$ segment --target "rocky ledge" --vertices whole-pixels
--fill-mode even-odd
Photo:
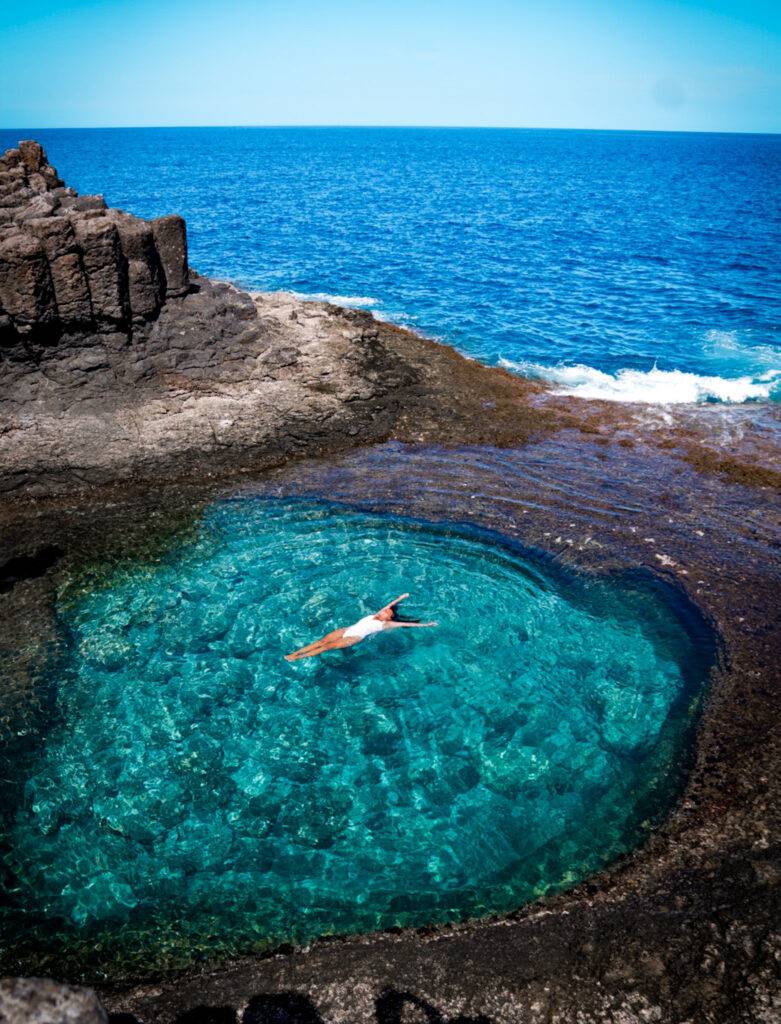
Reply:
[[[470,361],[449,348],[360,312],[281,293],[253,295],[200,276],[188,266],[186,228],[181,217],[167,216],[148,221],[108,207],[101,196],[80,196],[62,183],[38,142],[24,141],[0,158],[0,493],[51,495],[98,485],[255,472],[303,455],[320,455],[391,439],[408,442],[518,444],[567,428],[628,444],[653,442],[678,452],[704,472],[725,474],[741,482],[778,486],[781,476],[774,467],[778,414],[768,412],[769,428],[738,420],[730,427],[749,456],[747,460],[711,426],[688,414],[651,418],[642,410],[554,397],[540,384]]]
[[[81,196],[64,186],[39,144],[27,140],[0,158],[0,489],[46,494],[92,485],[242,469],[257,470],[301,454],[314,454],[395,437],[507,442],[521,440],[558,419],[553,413],[527,407],[526,398],[541,389],[499,370],[490,371],[414,334],[375,320],[370,314],[302,300],[288,294],[254,295],[201,277],[188,267],[185,222],[171,215],[150,222],[107,207],[101,196]]]

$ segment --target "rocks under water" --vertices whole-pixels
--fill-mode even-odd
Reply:
[[[17,880],[10,918],[0,910],[4,933],[82,958],[97,967],[127,956],[150,971],[166,963],[170,946],[180,963],[211,953],[407,925],[418,926],[505,911],[578,881],[636,843],[662,815],[680,784],[695,709],[710,667],[710,649],[690,634],[661,594],[625,579],[583,579],[481,533],[353,512],[318,503],[244,498],[207,507],[195,538],[172,548],[163,558],[75,575],[61,587],[57,616],[62,648],[48,673],[58,688],[57,713],[40,754],[23,766],[24,800],[9,828],[10,866]],[[437,611],[436,629],[393,631],[353,649],[290,665],[283,654],[330,629],[377,609],[407,586],[414,593],[403,610]]]

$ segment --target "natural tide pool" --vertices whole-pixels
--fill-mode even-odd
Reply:
[[[694,712],[710,661],[681,607],[648,581],[575,574],[478,530],[408,520],[306,501],[245,497],[211,504],[193,536],[152,560],[108,564],[70,575],[59,591],[57,614],[63,652],[51,670],[55,711],[35,752],[18,767],[25,775],[21,803],[8,818],[4,858],[10,897],[0,915],[6,943],[107,966],[119,956],[130,971],[324,935],[439,922],[504,911],[581,880],[636,844],[668,809],[681,781]],[[347,625],[405,591],[413,592],[402,611],[440,622],[437,630],[396,630],[344,651],[288,665],[282,655],[340,625]]]

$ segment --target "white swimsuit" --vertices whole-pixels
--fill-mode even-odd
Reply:
[[[346,628],[343,635],[347,637],[362,639],[372,634],[382,631],[385,624],[373,615],[367,615],[359,620],[354,624]]]

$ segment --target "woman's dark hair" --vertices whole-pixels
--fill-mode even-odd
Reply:
[[[416,618],[399,614],[395,607],[393,610],[393,621],[408,623],[418,623],[422,620]]]

